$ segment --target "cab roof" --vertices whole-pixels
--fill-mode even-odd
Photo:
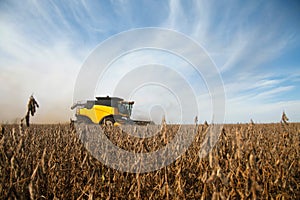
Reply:
[[[124,99],[117,97],[112,97],[106,96],[108,97],[96,97],[97,100],[93,102],[96,105],[101,105],[108,106],[117,107],[119,102],[123,102],[124,100]]]
[[[119,101],[124,101],[124,99],[117,97],[111,97],[108,96],[104,97],[97,97],[95,98],[99,101],[104,100]]]

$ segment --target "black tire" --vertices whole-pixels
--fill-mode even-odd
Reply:
[[[113,127],[115,122],[115,121],[113,117],[107,117],[103,119],[102,124],[105,126],[109,127]]]

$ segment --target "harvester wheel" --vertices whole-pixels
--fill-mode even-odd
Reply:
[[[104,125],[108,127],[113,127],[115,122],[113,118],[111,117],[107,117],[109,118],[105,118],[103,122]]]

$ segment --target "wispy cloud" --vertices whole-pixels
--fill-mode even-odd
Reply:
[[[287,8],[281,5],[277,2],[245,2],[242,4],[238,1],[227,2],[201,1],[194,2],[193,7],[187,10],[181,1],[169,1],[170,7],[169,17],[165,24],[170,27],[181,31],[191,36],[199,42],[204,47],[215,62],[220,70],[225,84],[227,100],[227,115],[232,121],[246,120],[247,112],[240,112],[240,106],[235,105],[240,104],[246,107],[248,112],[252,109],[256,110],[261,105],[265,106],[265,102],[280,102],[280,110],[284,109],[284,101],[286,101],[286,107],[289,107],[290,97],[289,93],[295,93],[300,84],[298,82],[297,85],[285,76],[280,78],[280,73],[275,66],[276,59],[284,54],[287,50],[299,45],[299,38],[294,34],[300,30],[295,27],[296,23],[294,18],[298,15],[294,10],[292,14],[288,12]],[[266,115],[272,115],[272,109],[269,109]],[[295,57],[287,58],[285,59],[295,59]],[[296,67],[292,73],[295,73]],[[254,101],[259,104],[253,104]],[[234,117],[235,114],[240,117]],[[277,11],[280,8],[281,12]]]

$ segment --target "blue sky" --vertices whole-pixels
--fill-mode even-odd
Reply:
[[[225,123],[248,122],[251,118],[257,122],[278,122],[284,109],[291,121],[300,121],[300,33],[300,3],[296,1],[208,1],[177,1],[173,0],[157,1],[124,0],[98,1],[25,1],[5,0],[0,2],[0,91],[1,105],[0,122],[12,121],[25,115],[28,97],[33,93],[41,105],[34,120],[36,122],[59,122],[66,121],[73,115],[70,110],[76,78],[83,63],[90,53],[102,42],[115,34],[136,28],[153,27],[166,28],[180,32],[192,38],[204,48],[216,65],[223,79],[226,96],[226,108]],[[198,119],[210,121],[210,115],[203,114]],[[205,108],[201,112],[206,113]]]

